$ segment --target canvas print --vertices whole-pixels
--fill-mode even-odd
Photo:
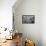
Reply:
[[[33,15],[23,15],[22,18],[22,24],[34,24],[35,22],[35,16]]]

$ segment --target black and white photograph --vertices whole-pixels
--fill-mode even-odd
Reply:
[[[35,22],[35,15],[23,15],[22,18],[22,24],[34,24]]]

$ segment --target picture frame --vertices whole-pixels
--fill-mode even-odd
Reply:
[[[34,24],[35,22],[35,15],[22,15],[22,24]]]

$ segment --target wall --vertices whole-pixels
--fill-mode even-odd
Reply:
[[[10,29],[12,28],[12,8],[13,4],[17,1],[15,0],[0,0],[0,27],[6,27]]]
[[[42,42],[42,46],[46,46],[46,0],[42,0],[41,3],[41,37],[42,39],[41,38]]]
[[[23,2],[19,5],[16,7],[16,5],[14,5],[13,10],[14,17],[15,23],[14,21],[15,27],[16,30],[17,28],[18,32],[22,32],[25,39],[26,38],[31,39],[35,41],[36,45],[37,46],[41,46],[41,0],[23,0]],[[22,24],[22,15],[35,15],[35,24]]]

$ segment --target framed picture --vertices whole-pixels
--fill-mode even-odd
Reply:
[[[22,24],[34,24],[35,22],[35,15],[23,15],[22,18]]]

